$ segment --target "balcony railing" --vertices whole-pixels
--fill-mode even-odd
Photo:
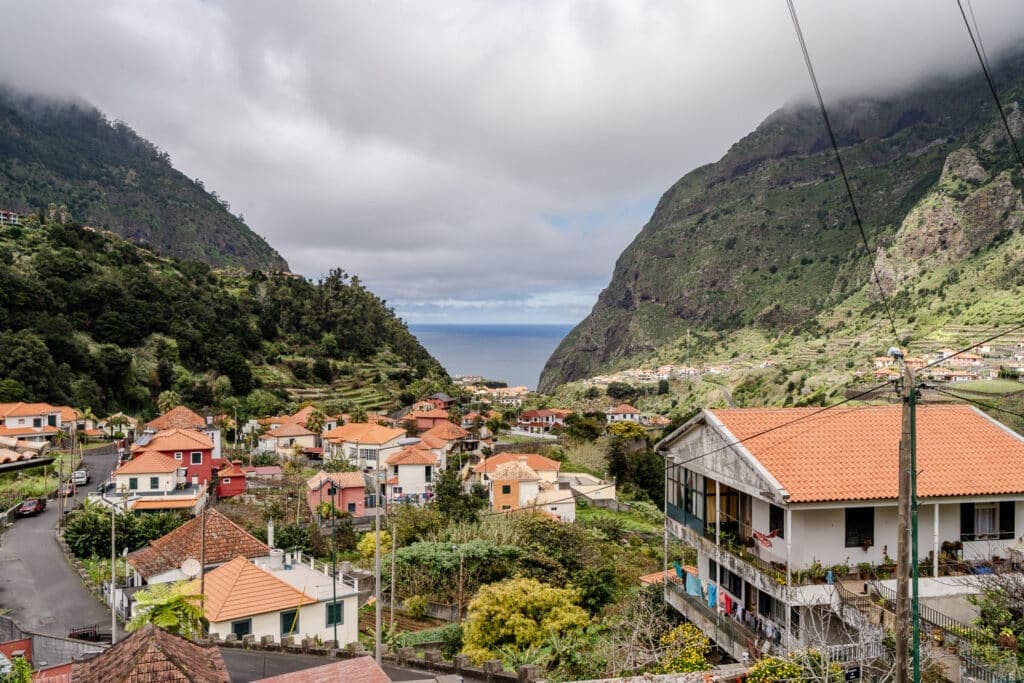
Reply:
[[[688,607],[705,619],[714,624],[716,631],[716,636],[723,635],[737,645],[745,649],[753,654],[757,647],[758,636],[752,631],[742,624],[726,617],[711,608],[699,597],[688,594],[682,585],[669,581],[667,585],[669,590],[678,598],[686,603]]]

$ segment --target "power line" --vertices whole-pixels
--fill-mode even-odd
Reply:
[[[976,39],[975,33],[972,29],[966,13],[964,9],[962,0],[956,0],[965,25],[983,72],[1009,140],[1012,149],[1023,172],[1024,170],[1024,159],[1015,139],[1009,124],[996,89],[986,58],[983,54],[980,44],[980,32]]]
[[[968,4],[968,9],[970,13],[971,19],[974,26],[974,31],[977,37],[981,52],[984,57],[984,61],[987,67],[989,64],[989,60],[982,39],[981,33],[976,19],[971,0],[967,0]]]
[[[841,155],[831,122],[828,115],[799,22],[794,5],[792,0],[786,0],[805,63],[817,100],[819,107],[834,153],[852,211],[860,234],[867,257],[872,260],[872,255],[869,243],[863,223],[853,195],[852,188]],[[897,344],[901,343],[893,312],[883,287],[875,261],[871,260],[872,271]]]
[[[926,365],[922,366],[921,370],[935,366],[952,357],[965,353],[1013,332],[1024,328],[1024,321],[1010,328],[999,333],[984,339],[960,350],[949,356],[938,359]]]
[[[982,401],[968,397],[946,390],[940,389],[936,387],[922,387],[930,389],[938,393],[946,395],[986,409],[993,410],[1020,418],[1024,421],[1024,413],[1020,413],[1013,411]]]

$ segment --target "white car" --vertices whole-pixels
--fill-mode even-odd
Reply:
[[[73,472],[71,481],[77,486],[80,486],[88,484],[90,480],[90,472],[86,469],[80,469]]]

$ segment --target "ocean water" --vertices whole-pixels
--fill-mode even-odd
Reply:
[[[560,342],[574,326],[570,325],[450,324],[410,324],[409,329],[451,375],[481,375],[487,379],[507,382],[509,386],[523,385],[536,390],[540,374],[546,361]]]

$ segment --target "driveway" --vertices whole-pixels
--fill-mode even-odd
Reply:
[[[72,627],[96,623],[102,628],[110,624],[110,611],[87,590],[64,556],[56,540],[57,508],[56,501],[49,501],[46,511],[34,517],[20,519],[0,537],[0,604],[23,629],[66,638]],[[79,505],[94,485],[108,478],[117,461],[116,451],[111,447],[86,451],[84,461],[92,475],[92,484],[80,488],[75,498],[75,506]]]

